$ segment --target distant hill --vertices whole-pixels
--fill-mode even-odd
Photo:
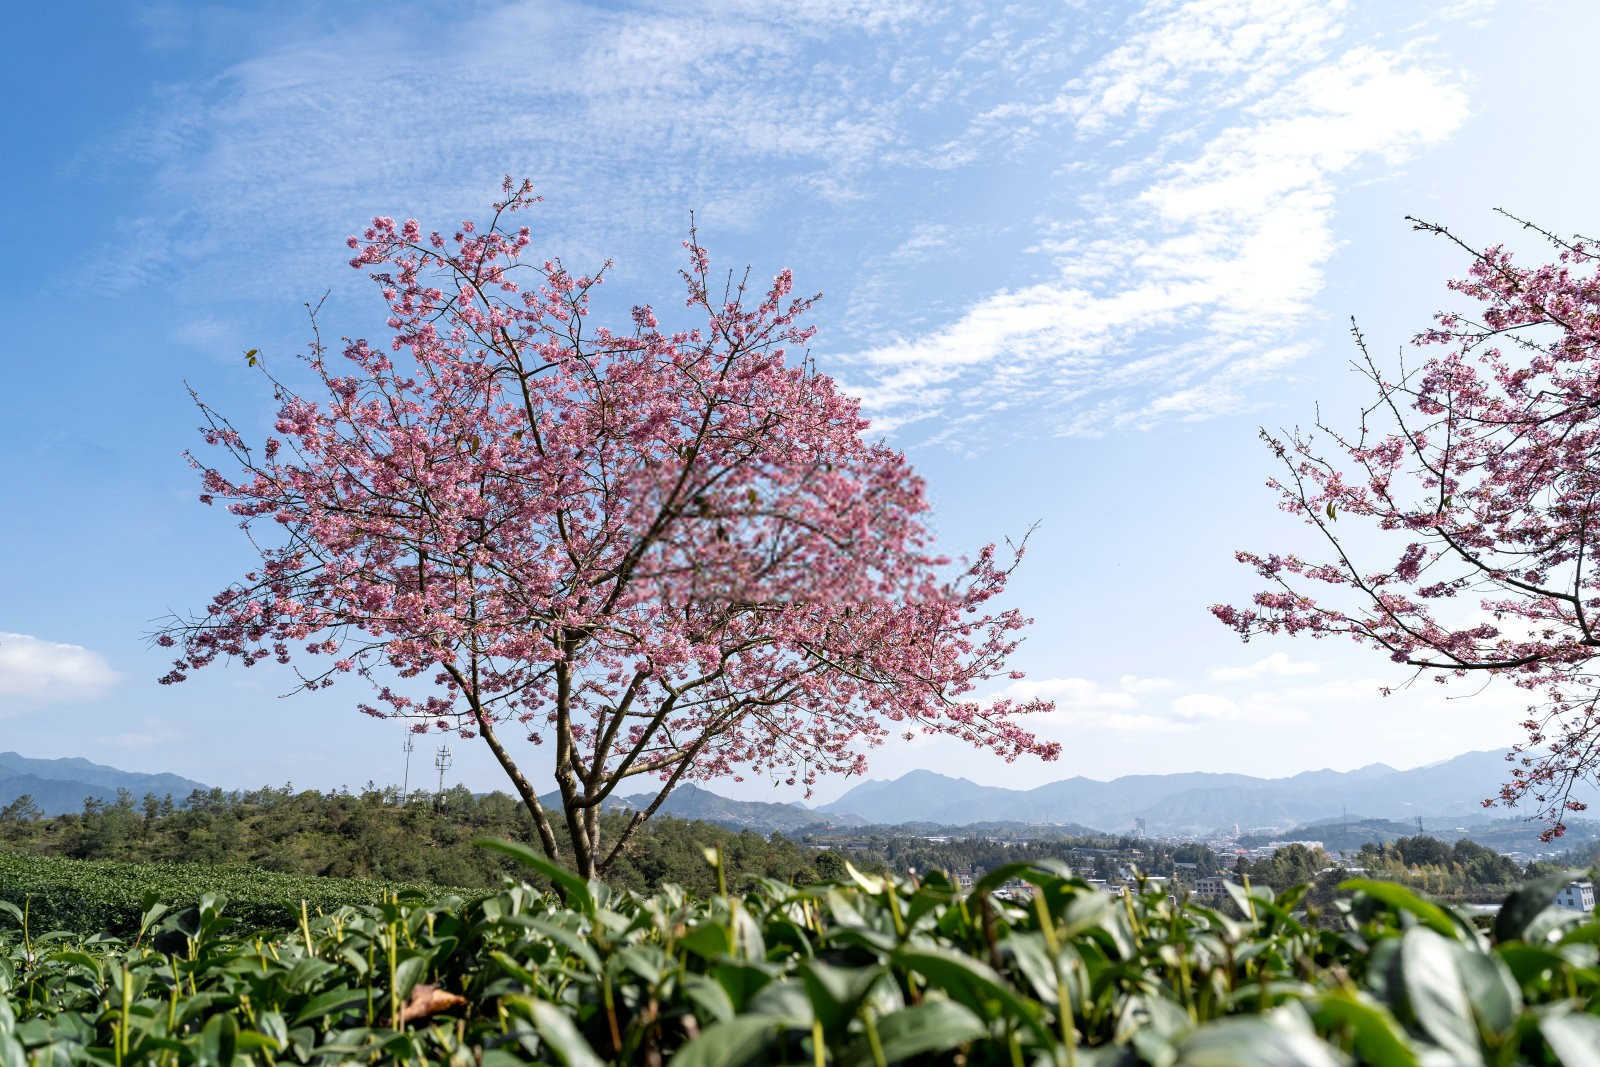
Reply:
[[[988,786],[926,770],[913,771],[893,780],[865,780],[831,803],[812,809],[797,803],[734,800],[690,783],[677,787],[659,810],[664,814],[760,832],[794,834],[811,827],[893,827],[905,832],[928,834],[951,828],[1025,837],[1029,827],[1048,828],[1050,833],[1126,833],[1142,818],[1149,833],[1207,834],[1239,827],[1246,832],[1290,837],[1320,822],[1379,820],[1362,828],[1378,841],[1414,831],[1415,818],[1422,816],[1430,832],[1471,824],[1474,839],[1489,831],[1508,840],[1528,836],[1515,811],[1483,811],[1480,801],[1494,792],[1508,771],[1502,752],[1481,751],[1405,771],[1378,762],[1349,772],[1323,770],[1272,779],[1236,774],[1194,772],[1159,775],[1130,775],[1107,781],[1075,776],[1025,791]],[[79,758],[44,760],[0,752],[0,807],[27,792],[48,815],[79,811],[87,795],[111,802],[119,788],[182,800],[205,785],[176,775],[127,772]],[[639,809],[653,800],[653,792],[609,799],[607,810]],[[1600,792],[1589,788],[1576,798],[1600,806]],[[1498,829],[1477,825],[1492,818],[1505,821]],[[560,807],[553,793],[544,800]]]
[[[1566,835],[1551,844],[1538,839],[1543,824],[1516,819],[1464,816],[1459,818],[1423,819],[1420,833],[1449,843],[1464,838],[1503,853],[1533,856],[1553,850],[1591,848],[1600,842],[1600,821],[1585,819],[1568,819]],[[1240,847],[1257,847],[1278,840],[1317,840],[1331,851],[1352,851],[1368,843],[1380,844],[1420,834],[1417,823],[1378,819],[1351,819],[1347,821],[1337,817],[1272,833],[1240,836],[1237,843]]]
[[[1105,782],[1078,776],[1024,791],[986,786],[924,770],[914,771],[892,781],[866,781],[818,810],[833,815],[854,815],[878,824],[921,823],[961,826],[987,822],[1079,824],[1107,832],[1128,831],[1139,818],[1154,833],[1208,833],[1226,829],[1287,828],[1335,817],[1398,819],[1483,816],[1482,799],[1493,794],[1508,772],[1502,751],[1481,751],[1407,771],[1376,763],[1348,772],[1320,770],[1274,779],[1235,774],[1190,773],[1126,776]],[[1600,796],[1591,788],[1578,797],[1593,805]]]
[[[171,774],[150,774],[124,771],[80,758],[31,759],[14,752],[0,752],[0,807],[28,794],[47,816],[80,811],[86,797],[114,803],[119,788],[126,789],[138,799],[149,793],[159,797],[169,795],[180,804],[192,791],[209,789],[203,783]]]
[[[689,821],[700,820],[736,829],[749,829],[765,834],[776,832],[789,834],[810,827],[860,825],[865,821],[853,815],[824,813],[793,803],[733,800],[690,783],[675,787],[657,813]],[[606,810],[637,810],[648,806],[655,798],[654,792],[609,798],[602,806]],[[539,798],[547,808],[560,809],[560,794],[552,792]]]
[[[1383,844],[1399,838],[1413,836],[1419,833],[1416,823],[1374,818],[1344,820],[1335,818],[1266,833],[1246,834],[1238,838],[1237,845],[1242,848],[1255,848],[1280,840],[1320,840],[1329,851],[1354,850],[1368,843]],[[1453,841],[1465,835],[1453,826],[1425,827],[1423,833],[1444,841]]]
[[[1025,823],[1013,821],[983,822],[955,825],[926,822],[915,822],[883,825],[866,823],[858,817],[851,816],[849,823],[834,821],[824,829],[819,824],[807,829],[816,840],[849,841],[876,836],[883,837],[907,836],[924,837],[940,837],[955,840],[972,837],[999,840],[1042,842],[1091,838],[1111,838],[1119,835],[1074,823],[1051,824]]]
[[[685,820],[701,820],[736,828],[757,830],[763,832],[793,832],[810,826],[859,824],[865,820],[846,814],[825,814],[794,803],[785,803],[733,800],[691,784],[681,784],[671,792],[658,811]],[[642,793],[622,798],[615,806],[623,811],[647,807],[654,799],[654,793]]]

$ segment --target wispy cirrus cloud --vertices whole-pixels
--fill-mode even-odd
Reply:
[[[165,86],[116,144],[85,158],[135,160],[147,178],[96,276],[111,290],[158,284],[178,294],[177,322],[214,314],[219,288],[231,299],[293,292],[290,304],[342,278],[337,239],[375,211],[446,220],[479,210],[503,172],[532,176],[547,202],[532,220],[540,250],[586,266],[615,255],[621,278],[660,277],[670,295],[679,233],[693,208],[713,249],[742,242],[763,269],[792,261],[803,288],[818,273],[837,284],[821,311],[817,358],[862,396],[879,429],[921,439],[964,444],[996,427],[1091,435],[1235,411],[1252,403],[1252,387],[1299,360],[1335,237],[1340,186],[1404,163],[1453,134],[1469,112],[1464,82],[1406,26],[1354,31],[1346,0],[1161,0],[1057,9],[867,0],[648,2],[621,11],[568,0],[511,0],[452,13],[281,20],[252,30],[231,16],[168,6],[146,20],[152,46],[166,51],[215,38],[262,41],[204,76]]]
[[[1338,48],[1344,4],[1196,2],[1153,5],[1141,20],[1150,23],[1045,101],[1010,103],[981,115],[972,136],[1001,138],[1048,128],[1068,146],[1061,176],[1079,191],[1075,211],[1042,218],[1030,249],[1049,258],[1053,268],[1035,282],[987,293],[943,325],[853,352],[846,358],[870,411],[890,427],[972,411],[1035,410],[1059,434],[1095,434],[1235,411],[1249,404],[1249,385],[1280,372],[1305,352],[1300,332],[1313,315],[1326,264],[1337,247],[1334,226],[1340,185],[1366,176],[1377,163],[1394,169],[1450,136],[1468,116],[1468,98],[1459,77],[1407,42]]]
[[[1002,126],[1040,127],[1067,118],[1081,135],[1151,129],[1162,115],[1193,108],[1195,92],[1205,92],[1209,107],[1228,108],[1248,103],[1305,61],[1322,58],[1341,32],[1340,17],[1348,6],[1341,0],[1312,5],[1297,0],[1198,0],[1175,10],[1171,4],[1151,4],[1134,20],[1136,32],[1096,60],[1055,95],[1046,100],[1008,102],[985,113],[979,120]]]
[[[104,285],[122,289],[224,267],[235,279],[269,272],[324,280],[338,262],[341,237],[373,212],[406,211],[447,224],[461,212],[480,212],[505,172],[533,178],[550,208],[535,221],[544,250],[595,263],[608,255],[639,256],[682,228],[691,209],[715,232],[743,231],[764,224],[803,187],[813,202],[857,198],[860,177],[900,143],[894,115],[905,107],[897,92],[862,91],[862,74],[921,8],[895,0],[817,0],[774,7],[742,0],[697,4],[662,2],[619,9],[566,0],[517,0],[458,9],[295,19],[241,26],[237,15],[166,7],[145,22],[151,48],[168,51],[212,39],[224,19],[232,41],[260,39],[263,45],[203,77],[166,86],[106,154],[140,164],[148,212],[120,220],[119,254],[98,275]]]

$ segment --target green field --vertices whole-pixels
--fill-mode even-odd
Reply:
[[[1556,882],[1533,883],[1512,895],[1487,929],[1390,883],[1353,883],[1328,915],[1303,909],[1303,892],[1234,887],[1232,902],[1216,910],[1158,894],[1114,898],[1047,862],[996,870],[963,895],[937,873],[918,883],[849,873],[842,882],[800,888],[767,880],[748,893],[691,897],[669,886],[647,896],[581,881],[525,854],[530,873],[560,886],[566,900],[524,885],[474,899],[431,888],[398,895],[374,884],[266,877],[250,872],[47,862],[25,875],[42,889],[65,893],[76,878],[92,907],[121,908],[138,893],[166,890],[177,909],[150,908],[121,936],[42,933],[37,907],[0,904],[0,1064],[418,1063],[487,1066],[516,1063],[834,1064],[1203,1065],[1497,1063],[1593,1065],[1600,1041],[1600,925],[1592,916],[1547,909]],[[315,904],[286,931],[279,920],[296,891]],[[36,860],[12,858],[0,872],[7,885]],[[200,899],[184,895],[203,884],[235,895]],[[272,930],[230,919],[270,915]]]
[[[399,892],[437,898],[451,891],[437,886],[290,875],[243,867],[224,867],[199,864],[148,864],[75,860],[0,851],[0,900],[27,911],[32,929],[69,931],[81,934],[105,933],[120,936],[136,934],[148,900],[192,904],[208,894],[228,899],[228,916],[246,928],[283,931],[297,926],[303,900],[313,914],[349,905],[374,905]],[[481,896],[484,892],[461,889],[454,892]]]

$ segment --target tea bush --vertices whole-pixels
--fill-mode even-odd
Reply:
[[[136,932],[147,899],[191,904],[207,893],[227,899],[229,916],[241,926],[266,930],[290,930],[297,924],[302,899],[313,912],[330,911],[346,905],[373,905],[397,892],[443,893],[438,887],[280,874],[242,867],[218,867],[199,864],[146,864],[87,861],[0,852],[0,900],[21,907],[27,904],[33,929],[126,935]]]
[[[491,1067],[512,1063],[730,1065],[752,1063],[1042,1065],[1535,1064],[1593,1065],[1600,1050],[1600,925],[1590,916],[1550,909],[1558,880],[1529,884],[1508,897],[1488,930],[1393,883],[1353,882],[1329,915],[1307,915],[1301,890],[1236,887],[1226,910],[1155,894],[1114,898],[1049,862],[998,869],[963,894],[937,873],[919,882],[849,873],[842,882],[798,888],[769,880],[750,892],[693,899],[671,886],[646,896],[576,879],[520,846],[502,844],[564,893],[564,903],[523,884],[477,900],[402,895],[304,917],[289,934],[250,932],[230,923],[233,906],[210,894],[181,915],[152,906],[126,938],[23,933],[20,910],[1,905],[13,928],[0,935],[0,1063],[210,1064],[395,1062]]]

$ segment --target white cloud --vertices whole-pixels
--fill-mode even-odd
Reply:
[[[1060,739],[1085,730],[1105,730],[1127,732],[1166,732],[1185,729],[1186,725],[1169,717],[1140,711],[1139,695],[1167,688],[1174,684],[1171,680],[1124,675],[1115,686],[1107,686],[1093,680],[1076,677],[1022,680],[1011,683],[997,696],[1020,700],[1040,698],[1054,701],[1056,710],[1046,715],[1028,717],[1023,726],[1048,738]]]
[[[4,705],[0,712],[54,703],[97,698],[108,691],[119,677],[101,655],[80,645],[46,641],[27,634],[0,632],[0,699]]]
[[[889,255],[892,260],[918,260],[950,247],[952,242],[952,229],[949,225],[920,222],[913,229],[910,235]]]
[[[1359,740],[1376,736],[1399,739],[1402,750],[1442,759],[1467,750],[1502,746],[1515,739],[1526,695],[1507,685],[1480,694],[1477,686],[1458,692],[1431,684],[1401,685],[1385,697],[1382,691],[1404,679],[1331,672],[1330,665],[1298,660],[1277,652],[1240,667],[1223,668],[1192,679],[1148,678],[1132,675],[1104,681],[1086,677],[1041,678],[1014,682],[995,695],[1019,699],[1042,698],[1055,701],[1055,711],[1020,721],[1025,728],[1076,753],[1110,751],[1125,745],[1150,746],[1146,755],[1167,770],[1193,769],[1195,758],[1270,776],[1287,772],[1270,757],[1275,753],[1295,753],[1295,770],[1330,765],[1356,766],[1374,759]],[[1147,764],[1125,759],[1118,767],[1129,773]],[[1093,765],[1078,764],[1076,771],[1098,777]],[[1176,748],[1160,741],[1167,734],[1182,739]],[[1410,756],[1388,760],[1404,766]],[[1051,780],[1042,771],[1031,780]]]
[[[810,270],[836,268],[851,296],[820,308],[819,360],[862,396],[879,432],[896,431],[938,415],[940,441],[957,448],[996,422],[1042,421],[1059,434],[1095,434],[1250,409],[1253,383],[1278,374],[1307,350],[1297,331],[1307,322],[1333,249],[1337,186],[1414,157],[1461,126],[1467,101],[1454,76],[1364,26],[1364,43],[1342,48],[1345,0],[1154,0],[1130,17],[880,0],[824,0],[773,7],[746,0],[656,4],[616,11],[541,0],[500,4],[439,21],[354,16],[331,29],[306,19],[249,33],[216,15],[164,9],[149,31],[168,48],[214,35],[266,41],[257,52],[200,80],[171,85],[125,137],[93,158],[132,158],[150,179],[141,215],[120,220],[114,270],[96,275],[111,288],[152,284],[193,297],[184,336],[209,345],[212,286],[259,293],[262,279],[346,280],[338,240],[372,212],[414,214],[431,224],[480,208],[504,170],[532,176],[547,202],[531,219],[541,250],[586,267],[614,254],[622,279],[637,271],[672,279],[657,257],[677,254],[673,235],[695,208],[712,248],[759,233],[759,247],[793,250],[802,288]],[[340,61],[351,54],[415,54],[424,48],[437,68],[494,72],[482,77],[418,79],[403,69]],[[932,207],[913,192],[943,168],[976,192]],[[1042,189],[1015,178],[1016,166],[1060,178]],[[1002,285],[973,247],[981,242],[1005,266]],[[1018,197],[997,214],[974,208],[997,195]]]
[[[1190,728],[1186,724],[1159,715],[1144,713],[1065,709],[1057,711],[1042,722],[1044,728],[1039,731],[1047,736],[1061,737],[1064,733],[1093,729],[1110,731],[1154,733],[1177,732]],[[1031,719],[1026,725],[1031,727],[1035,724]]]
[[[1181,719],[1227,719],[1240,717],[1238,705],[1228,698],[1212,694],[1192,693],[1173,699],[1171,706],[1173,713]]]
[[[97,739],[100,744],[108,747],[133,750],[148,748],[158,744],[166,744],[177,739],[179,735],[158,718],[146,716],[139,724],[137,728],[110,735],[102,735]]]
[[[1127,693],[1142,694],[1170,689],[1177,684],[1174,680],[1165,678],[1145,678],[1133,675],[1123,675],[1120,680],[1120,686]]]
[[[1312,709],[1338,703],[1348,707],[1369,706],[1379,700],[1379,683],[1372,680],[1348,680],[1251,692],[1244,695],[1218,693],[1184,685],[1172,679],[1124,675],[1112,684],[1081,677],[1030,679],[1012,682],[996,696],[1020,700],[1040,698],[1055,702],[1055,711],[1047,716],[1029,718],[1024,725],[1049,737],[1062,738],[1088,729],[1136,732],[1167,732],[1216,727],[1226,723],[1291,724],[1308,722]],[[1300,676],[1317,670],[1317,664],[1293,660],[1283,653],[1275,653],[1247,666],[1210,672],[1210,681],[1229,682]],[[1177,696],[1151,703],[1152,698],[1180,689]]]
[[[173,338],[181,343],[197,349],[208,350],[214,353],[226,351],[231,352],[242,332],[234,325],[212,316],[201,316],[179,323],[173,330]]]
[[[745,0],[608,9],[564,0],[524,0],[394,17],[356,14],[321,23],[288,16],[243,26],[232,16],[226,35],[264,42],[254,53],[199,80],[172,84],[103,155],[131,158],[152,178],[148,213],[121,220],[116,271],[99,275],[107,285],[125,288],[205,275],[218,263],[234,278],[295,277],[317,287],[344,261],[341,239],[374,213],[411,214],[440,227],[485,207],[505,172],[532,178],[548,204],[532,218],[543,254],[562,254],[586,269],[620,253],[622,270],[636,269],[640,250],[677,235],[694,209],[710,238],[752,229],[773,210],[787,211],[801,185],[834,202],[860,196],[859,179],[897,143],[898,94],[865,95],[848,63],[832,58],[836,38],[870,49],[894,41],[902,23],[926,16],[915,3],[827,0],[774,7]],[[203,11],[151,24],[153,44],[199,48],[225,16]],[[426,50],[433,68],[477,73],[421,78],[402,65],[347,62],[352,55],[414,54]]]
[[[999,108],[985,117],[987,125],[1058,121],[1089,137],[1112,132],[1125,141],[1145,125],[1155,129],[1148,168],[1118,152],[1110,166],[1089,151],[1067,168],[1074,187],[1095,190],[1095,175],[1145,184],[1083,194],[1081,219],[1043,219],[1044,236],[1031,244],[1054,261],[1054,277],[984,295],[943,326],[885,342],[846,357],[869,412],[899,425],[1003,402],[1041,407],[1064,434],[1093,434],[1174,419],[1201,419],[1247,407],[1250,383],[1278,373],[1305,350],[1294,334],[1309,321],[1335,241],[1333,229],[1338,187],[1377,163],[1390,170],[1459,129],[1468,114],[1466,95],[1453,75],[1435,69],[1408,50],[1359,46],[1331,54],[1342,6],[1263,1],[1247,5],[1200,0],[1161,11],[1155,27],[1117,49],[1046,105]]]
[[[1264,723],[1293,723],[1309,721],[1310,716],[1302,709],[1282,704],[1268,697],[1259,695],[1243,700],[1235,700],[1221,695],[1205,693],[1193,693],[1176,698],[1171,705],[1173,714],[1180,720]]]
[[[1228,682],[1253,680],[1267,675],[1276,676],[1302,675],[1318,672],[1319,666],[1316,662],[1292,660],[1286,653],[1280,651],[1271,654],[1246,666],[1238,667],[1217,668],[1210,671],[1207,676],[1213,681]]]
[[[1044,104],[1004,104],[989,114],[990,119],[1039,121],[1062,116],[1072,119],[1081,133],[1098,133],[1121,121],[1145,128],[1163,115],[1192,104],[1196,79],[1225,77],[1222,88],[1206,82],[1206,106],[1221,109],[1242,103],[1272,84],[1297,61],[1321,56],[1342,30],[1337,17],[1347,5],[1341,0],[1320,4],[1291,0],[1198,0],[1167,14],[1161,5],[1151,5],[1136,21],[1152,23],[1096,62],[1057,96]]]
[[[137,749],[150,747],[157,742],[158,738],[156,734],[144,732],[126,732],[121,734],[99,737],[99,742],[107,746],[124,749]]]
[[[1055,702],[1058,708],[1087,709],[1130,709],[1137,706],[1137,700],[1131,692],[1104,687],[1100,683],[1084,678],[1069,677],[1065,678],[1028,679],[1012,682],[999,695],[1004,698],[1019,700],[1046,699]]]
[[[1463,20],[1474,26],[1481,26],[1497,5],[1498,0],[1450,0],[1434,7],[1430,13],[1434,19],[1445,20]],[[1425,21],[1417,25],[1418,29],[1426,28],[1429,23]]]
[[[1069,677],[1018,680],[1011,683],[998,695],[1004,698],[1023,700],[1042,698],[1054,701],[1058,707],[1087,708],[1132,708],[1138,705],[1138,696],[1171,688],[1177,684],[1171,679],[1124,674],[1113,687],[1087,678]]]

